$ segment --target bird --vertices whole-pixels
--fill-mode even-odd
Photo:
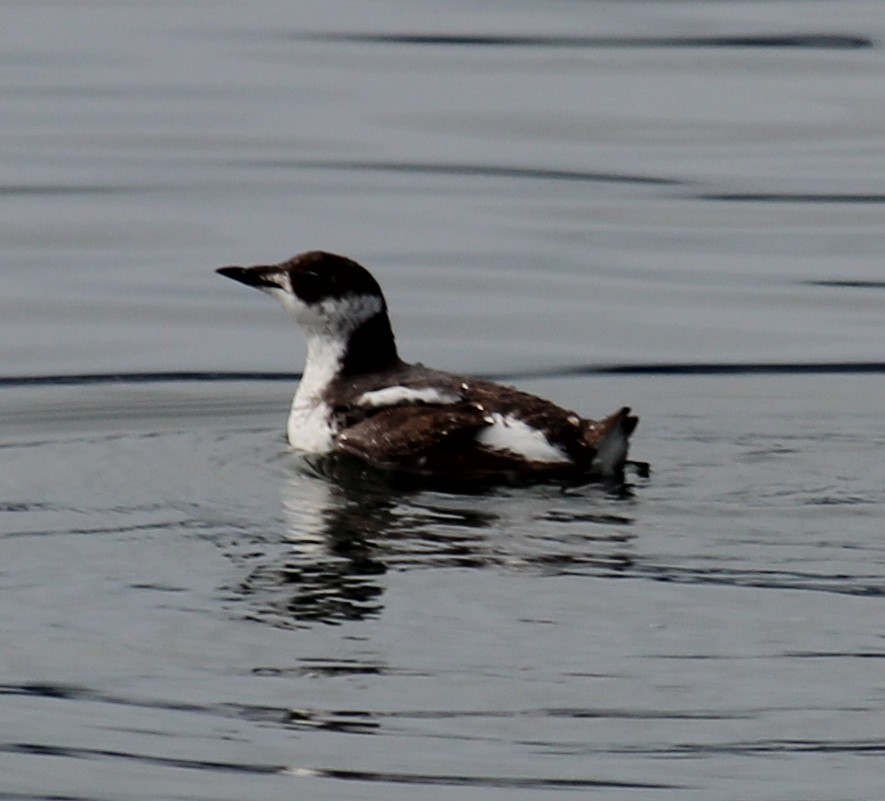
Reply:
[[[220,267],[215,272],[275,297],[294,318],[307,340],[307,354],[302,376],[292,402],[286,427],[290,447],[314,456],[345,456],[384,471],[431,478],[502,483],[544,481],[623,481],[629,438],[639,422],[626,405],[601,420],[586,419],[543,398],[492,381],[436,370],[400,359],[383,290],[367,269],[347,257],[313,249],[276,264]]]

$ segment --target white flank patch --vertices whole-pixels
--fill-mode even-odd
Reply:
[[[551,444],[543,433],[515,417],[498,413],[491,413],[492,423],[478,433],[476,439],[479,444],[492,450],[505,451],[522,457],[530,461],[543,462],[571,462],[569,458],[563,451]]]
[[[444,392],[431,387],[419,388],[399,386],[393,386],[364,393],[357,400],[357,405],[376,407],[394,406],[412,403],[443,404],[451,404],[460,400],[459,396]]]

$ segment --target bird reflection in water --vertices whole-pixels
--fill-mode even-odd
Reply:
[[[474,488],[474,492],[412,486],[348,458],[328,457],[308,460],[300,456],[284,485],[282,498],[286,550],[266,549],[238,590],[253,606],[249,616],[277,626],[296,626],[316,623],[337,624],[378,616],[383,608],[384,576],[388,571],[427,568],[485,568],[493,566],[557,573],[624,574],[634,565],[632,519],[622,513],[629,496],[572,494],[564,488]]]
[[[390,569],[402,569],[411,566],[479,566],[484,563],[482,541],[477,532],[494,524],[498,516],[448,504],[443,508],[431,503],[432,493],[420,493],[351,459],[327,458],[311,461],[307,470],[302,456],[300,463],[284,486],[283,511],[290,551],[282,559],[277,555],[255,567],[238,590],[260,605],[251,615],[278,625],[318,622],[333,624],[375,616],[381,611],[383,586],[377,579]]]

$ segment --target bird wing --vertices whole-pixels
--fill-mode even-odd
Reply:
[[[538,397],[501,385],[440,374],[447,383],[434,376],[432,385],[424,375],[386,387],[368,387],[359,394],[359,403],[340,412],[336,449],[381,468],[468,480],[489,477],[552,477],[576,472],[617,474],[626,458],[627,440],[637,422],[626,407],[600,421],[587,420]]]
[[[400,406],[381,410],[371,416],[344,429],[337,436],[338,449],[379,466],[415,470],[436,470],[442,464],[458,461],[474,442],[476,433],[489,424],[484,413],[475,407],[460,404],[456,406]]]

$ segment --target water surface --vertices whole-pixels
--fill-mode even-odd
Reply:
[[[456,4],[334,3],[193,4],[11,3],[14,35],[0,60],[4,113],[0,128],[0,269],[5,280],[0,304],[0,794],[11,799],[425,798],[850,799],[881,796],[885,559],[880,537],[885,491],[882,463],[884,108],[881,13],[874,2]],[[342,252],[367,264],[385,286],[403,355],[435,366],[500,377],[593,416],[630,403],[642,417],[633,455],[653,464],[649,479],[631,476],[625,492],[546,486],[470,494],[392,487],[364,475],[332,482],[286,448],[282,429],[305,349],[291,322],[267,299],[221,280],[211,271],[222,264],[276,261],[316,246]]]

